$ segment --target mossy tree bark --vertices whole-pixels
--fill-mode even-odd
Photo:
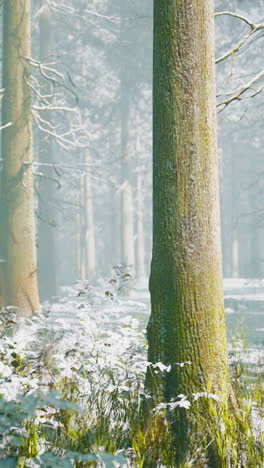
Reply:
[[[214,19],[213,0],[154,0],[154,66],[153,116],[153,253],[150,278],[151,314],[147,330],[149,346],[149,361],[153,363],[160,362],[172,367],[162,380],[162,384],[155,378],[150,366],[147,375],[146,383],[153,396],[162,397],[168,401],[180,395],[209,389],[225,399],[229,396],[230,388],[227,359],[222,277],[216,133],[214,50]],[[177,427],[179,438],[186,437],[185,420],[183,415]],[[184,415],[185,410],[180,409],[179,414]]]
[[[30,5],[30,0],[4,1],[3,20],[3,88],[5,88],[5,95],[3,100],[2,117],[3,122],[12,122],[12,126],[5,130],[2,135],[2,152],[3,164],[1,182],[1,278],[0,302],[2,306],[11,305],[16,306],[21,314],[30,315],[39,309],[39,303],[37,279],[34,216],[34,197],[32,163],[32,126],[31,93],[28,83],[31,73],[27,58],[31,56]]]

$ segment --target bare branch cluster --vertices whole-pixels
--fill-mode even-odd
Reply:
[[[103,32],[111,33],[110,34],[115,37],[117,34],[114,25],[118,25],[120,21],[120,17],[105,15],[97,10],[94,3],[92,8],[87,8],[87,6],[80,8],[76,8],[76,6],[70,6],[68,1],[59,0],[61,1],[47,0],[47,4],[50,9],[59,14],[65,18],[73,18],[73,17],[82,21],[87,22]]]
[[[47,0],[49,7],[58,12],[67,15],[83,18],[87,15],[92,17],[99,18],[110,21],[115,22],[118,18],[111,16],[104,15],[95,10],[96,9],[93,10],[85,8],[85,9],[81,11],[75,8],[65,4],[50,0]]]
[[[220,63],[230,57],[234,57],[234,56],[248,41],[251,37],[259,31],[264,29],[264,23],[255,23],[246,17],[245,16],[227,11],[222,12],[218,12],[214,15],[217,17],[224,16],[230,16],[238,19],[244,22],[249,28],[249,29],[235,45],[231,48],[223,55],[216,59],[216,64]],[[225,98],[217,103],[217,107],[221,107],[220,112],[226,108],[230,103],[237,100],[241,100],[243,95],[249,90],[262,81],[264,77],[264,69],[258,73],[250,80],[246,83],[232,91],[225,94]],[[264,88],[264,84],[262,82],[258,88],[248,97],[253,97],[262,92]],[[220,97],[220,95],[216,97]]]
[[[247,83],[238,88],[231,92],[227,93],[226,94],[226,99],[223,100],[218,103],[217,102],[217,107],[222,107],[221,111],[222,110],[226,107],[232,102],[236,100],[241,100],[244,93],[250,89],[252,89],[255,84],[261,81],[264,77],[264,70],[261,71],[261,72],[254,76],[254,78],[252,79]],[[258,94],[262,92],[264,88],[264,84],[262,84],[248,97],[254,97]]]
[[[247,18],[241,15],[226,11],[224,12],[219,12],[214,15],[217,17],[226,15],[240,19],[248,25],[250,29],[244,35],[236,44],[234,47],[233,47],[220,57],[216,59],[216,64],[219,63],[224,60],[238,52],[247,42],[249,39],[251,37],[257,32],[263,29],[264,29],[264,23],[258,23],[256,24],[252,22]]]
[[[86,132],[82,122],[80,110],[78,104],[79,99],[71,80],[68,71],[66,74],[61,72],[56,68],[58,64],[56,60],[44,63],[36,60],[30,57],[25,57],[26,60],[37,73],[32,73],[30,81],[25,77],[26,82],[31,89],[34,99],[32,110],[33,115],[38,128],[46,134],[56,139],[57,143],[61,145],[64,149],[77,148],[85,148],[87,144]],[[60,116],[55,117],[58,113],[63,115],[63,121]],[[68,103],[71,99],[75,100],[73,104]]]

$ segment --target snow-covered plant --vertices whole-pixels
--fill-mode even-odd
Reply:
[[[259,421],[260,409],[263,405],[263,390],[260,385],[251,390],[251,403],[245,408],[241,394],[246,395],[246,381],[236,376],[236,396],[240,408],[231,420],[222,403],[210,388],[195,394],[178,395],[173,401],[156,403],[146,418],[144,404],[152,399],[144,390],[146,368],[151,364],[147,362],[145,329],[147,312],[147,306],[130,298],[105,294],[109,285],[108,280],[95,286],[85,282],[80,282],[71,287],[58,303],[48,306],[41,316],[18,322],[14,309],[4,310],[1,316],[0,333],[0,447],[0,467],[72,467],[85,468],[89,466],[141,466],[146,459],[154,466],[174,466],[175,454],[175,442],[172,427],[173,418],[176,411],[181,411],[191,418],[193,404],[200,408],[199,418],[193,421],[193,438],[189,466],[195,466],[204,459],[206,445],[214,443],[222,458],[223,466],[228,466],[229,460],[241,460],[250,466],[253,450],[255,459],[262,461],[261,439],[263,432],[254,422]],[[172,367],[159,362],[150,366],[157,377],[166,378]],[[231,442],[239,420],[241,430],[235,444]],[[179,367],[192,366],[191,362],[173,363]]]
[[[119,296],[126,296],[132,288],[134,283],[134,276],[135,274],[132,266],[130,265],[120,264],[113,267],[113,273],[112,277],[109,282]]]

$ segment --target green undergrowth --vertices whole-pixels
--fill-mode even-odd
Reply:
[[[169,407],[163,403],[154,409],[147,422],[142,416],[140,405],[141,395],[135,391],[114,389],[111,393],[102,388],[95,394],[85,397],[78,387],[76,380],[66,378],[58,382],[58,390],[52,390],[44,393],[36,392],[30,395],[20,395],[13,401],[0,400],[0,425],[2,437],[2,444],[0,467],[18,467],[22,468],[40,466],[48,468],[60,467],[65,468],[74,466],[80,468],[95,466],[171,467],[178,466],[175,461],[176,457],[175,442],[171,426],[172,418],[168,415]],[[263,454],[263,433],[256,427],[259,414],[263,409],[263,390],[258,382],[249,392],[246,399],[241,397],[238,414],[232,414],[211,396],[200,395],[192,402],[196,418],[193,424],[194,428],[186,461],[181,467],[205,467],[210,466],[207,461],[208,447],[212,444],[216,447],[220,463],[214,466],[224,467],[262,467],[264,459]],[[182,406],[181,411],[190,411],[187,407]],[[207,413],[202,413],[206,405]]]
[[[146,369],[146,344],[144,335],[133,321],[126,320],[113,330],[100,322],[92,331],[94,314],[92,309],[81,307],[80,328],[65,335],[61,333],[61,321],[57,330],[40,321],[25,325],[23,331],[10,332],[16,319],[10,321],[10,312],[6,321],[2,318],[0,349],[0,468],[31,468],[39,467],[50,468],[123,467],[232,468],[260,468],[264,467],[263,442],[264,399],[263,378],[261,372],[253,379],[249,379],[245,367],[236,362],[231,365],[233,389],[233,407],[223,405],[216,396],[207,391],[199,394],[179,395],[178,399],[168,403],[162,402],[155,406],[147,417],[143,409],[150,396],[144,392],[144,381]],[[185,412],[191,421],[192,432],[184,463],[177,465],[177,442],[173,433],[174,410]],[[212,465],[207,461],[211,446],[216,453],[217,463]],[[154,368],[155,373],[163,375],[169,370],[160,362]]]

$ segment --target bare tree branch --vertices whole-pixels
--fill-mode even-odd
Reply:
[[[216,59],[216,64],[222,61],[238,52],[246,43],[252,35],[256,33],[258,31],[264,29],[264,23],[254,23],[247,18],[241,15],[226,11],[222,12],[219,12],[215,13],[215,17],[223,16],[225,15],[240,19],[241,20],[247,24],[250,28],[248,32],[238,41],[236,45],[220,57]]]
[[[227,11],[222,11],[224,12],[217,12],[215,13],[215,17],[227,15],[233,17],[237,18],[243,21],[247,24],[252,28],[256,27],[255,26],[255,24],[247,18],[242,15],[235,13]]]
[[[9,122],[8,123],[0,125],[0,131],[1,131],[6,128],[10,127],[12,124],[13,123]],[[4,93],[5,89],[3,88],[1,89],[0,90],[0,101],[1,101],[4,95]]]
[[[87,143],[82,143],[80,139],[84,136],[83,128],[81,125],[74,127],[73,125],[67,132],[59,132],[58,129],[60,125],[55,126],[47,120],[43,119],[37,111],[33,109],[33,114],[35,118],[36,123],[39,129],[45,133],[55,138],[58,144],[67,150],[71,148],[87,148]]]
[[[33,67],[38,69],[39,70],[42,77],[49,81],[54,85],[59,86],[65,89],[74,96],[77,105],[79,98],[77,94],[73,89],[66,85],[66,78],[70,77],[68,71],[67,73],[67,77],[62,73],[57,70],[57,69],[53,66],[57,64],[57,62],[45,63],[35,60],[30,57],[26,57],[26,61]]]
[[[4,124],[0,126],[0,131],[2,131],[4,129],[9,127],[13,125],[11,122],[6,123],[8,124]]]
[[[35,99],[32,108],[32,114],[39,129],[48,136],[53,137],[57,142],[61,146],[65,149],[87,148],[88,144],[88,137],[87,130],[82,122],[81,110],[78,106],[79,99],[76,91],[72,89],[72,85],[77,88],[70,78],[68,72],[62,73],[56,69],[57,61],[42,62],[29,57],[24,58],[36,72],[31,74],[30,81],[24,76],[25,81],[30,88]],[[69,95],[74,96],[75,101],[73,105],[69,104]],[[66,118],[62,120],[60,116],[55,113],[65,113]]]
[[[227,98],[217,104],[217,107],[224,106],[220,111],[220,112],[232,102],[236,100],[241,100],[241,96],[247,91],[253,87],[257,82],[261,81],[264,77],[264,70],[261,71],[261,72],[256,75],[247,83],[238,88],[231,92],[227,93],[226,94]],[[253,97],[260,93],[264,88],[264,84],[260,86],[257,91],[250,95],[249,97]]]
[[[88,22],[98,29],[102,31],[106,31],[116,37],[117,32],[113,30],[113,26],[119,25],[121,18],[114,16],[110,16],[99,13],[96,9],[88,9],[86,8],[78,9],[70,6],[61,1],[62,2],[58,2],[51,0],[47,0],[47,3],[50,9],[51,9],[55,12],[70,18],[74,17],[83,21]],[[107,24],[106,29],[103,25],[103,22]]]
[[[52,177],[46,175],[40,172],[37,172],[33,171],[33,175],[36,176],[44,178],[53,182],[57,185],[58,189],[62,188],[61,187],[61,186],[60,182],[56,179]]]
[[[82,15],[78,14],[76,9],[72,7],[66,5],[62,3],[58,3],[51,0],[48,0],[47,2],[50,8],[61,13],[68,15],[73,15],[77,16],[82,17]],[[112,16],[108,16],[101,14],[95,10],[85,9],[85,13],[98,18],[102,18],[105,19],[109,21],[114,21],[116,18]]]
[[[64,106],[52,105],[43,106],[33,105],[32,108],[36,111],[57,111],[70,112],[75,113],[79,115],[79,111],[77,108],[73,108]]]

